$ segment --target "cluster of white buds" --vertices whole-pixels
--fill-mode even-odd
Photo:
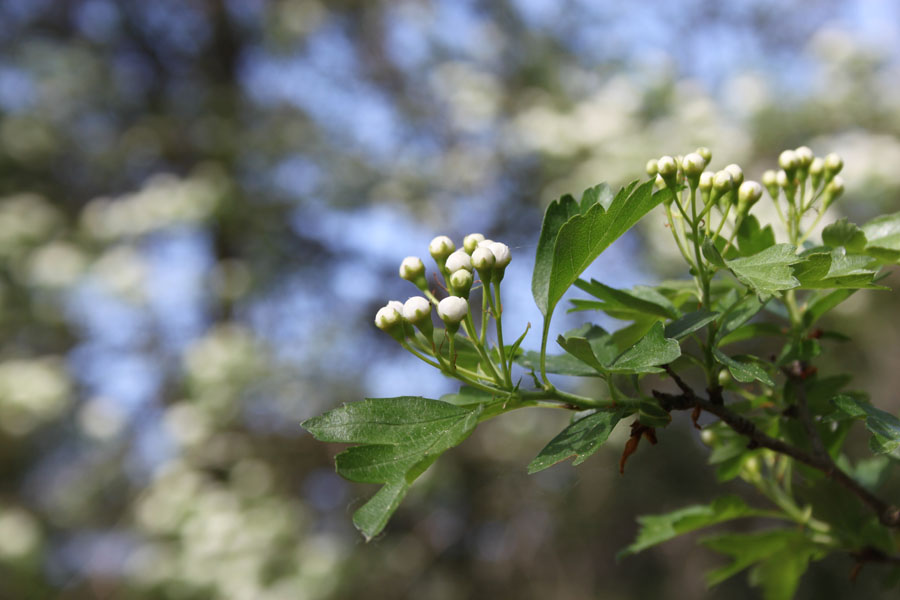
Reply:
[[[413,296],[404,303],[392,301],[377,311],[374,324],[401,342],[412,333],[412,325],[430,339],[434,334],[431,316],[432,305],[436,305],[438,314],[450,333],[455,333],[469,311],[468,298],[474,282],[473,270],[477,272],[483,283],[499,285],[511,260],[511,252],[506,244],[487,239],[481,233],[472,233],[465,237],[461,248],[457,250],[453,241],[447,236],[437,236],[429,243],[429,251],[445,281],[449,296],[438,302],[428,289],[425,265],[421,259],[414,256],[406,257],[401,263],[399,270],[400,277],[411,282],[424,292],[424,296]]]
[[[817,157],[809,147],[802,146],[792,150],[785,150],[778,156],[779,171],[770,170],[763,173],[763,183],[770,196],[776,201],[783,192],[790,202],[798,192],[804,193],[808,182],[810,187],[809,202],[800,207],[804,211],[814,200],[822,197],[822,212],[835,200],[842,195],[844,188],[843,180],[838,174],[843,166],[843,161],[839,155],[831,153],[824,157]]]

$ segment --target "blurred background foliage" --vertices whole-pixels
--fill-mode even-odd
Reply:
[[[403,256],[423,253],[432,236],[480,231],[515,248],[506,286],[507,323],[538,322],[528,284],[540,214],[551,198],[606,180],[617,185],[641,175],[646,158],[710,146],[717,166],[739,161],[752,178],[773,163],[781,149],[802,144],[843,154],[848,192],[835,211],[857,221],[900,209],[900,8],[889,0],[614,2],[534,0],[159,0],[6,0],[0,4],[0,586],[1,598],[318,599],[349,598],[754,598],[741,577],[706,594],[701,573],[718,560],[682,539],[616,565],[612,555],[633,538],[635,516],[708,500],[717,488],[696,435],[683,421],[662,433],[661,448],[642,448],[621,478],[615,458],[624,438],[618,431],[606,449],[578,470],[562,465],[528,478],[526,463],[563,424],[557,416],[525,411],[488,424],[438,463],[415,489],[382,537],[366,546],[352,527],[349,513],[374,490],[338,479],[330,461],[338,449],[313,442],[298,422],[343,402],[373,396],[444,393],[453,387],[403,353],[371,324],[377,306],[413,293],[395,274]],[[840,330],[859,333],[856,342],[830,348],[883,409],[900,409],[898,292],[860,293],[839,314]],[[676,274],[661,219],[650,217],[640,234],[619,241],[587,274],[620,287]],[[878,568],[867,568],[852,588],[849,558],[834,557],[814,566],[799,597],[880,597]]]

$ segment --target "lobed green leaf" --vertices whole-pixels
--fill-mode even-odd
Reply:
[[[611,432],[625,413],[622,409],[608,411],[590,411],[576,415],[576,419],[559,434],[551,440],[531,462],[528,466],[528,474],[540,471],[574,456],[573,465],[579,465],[596,452],[602,444],[606,442]]]

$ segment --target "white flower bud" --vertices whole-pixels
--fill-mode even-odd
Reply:
[[[666,183],[662,176],[658,174],[657,174],[654,181],[655,186],[660,189],[664,189],[666,187]]]
[[[403,306],[402,316],[409,322],[414,324],[420,321],[429,315],[431,310],[431,303],[425,298],[421,296],[415,296],[408,299]]]
[[[779,170],[776,174],[776,184],[781,188],[787,188],[790,184],[790,180],[787,174],[784,170]]]
[[[402,343],[405,338],[402,315],[395,306],[399,305],[401,312],[403,306],[400,302],[392,301],[377,311],[375,318],[375,323],[378,328],[388,333],[398,341]]]
[[[658,173],[658,164],[656,159],[651,159],[647,161],[645,168],[647,174],[651,177],[655,177]]]
[[[492,268],[496,260],[494,255],[489,248],[480,246],[472,253],[472,263],[475,268],[479,270]]]
[[[392,308],[398,312],[402,317],[403,304],[402,302],[394,300],[387,302],[386,308]]]
[[[700,154],[696,153],[689,153],[682,159],[682,167],[686,176],[691,179],[698,177],[702,174],[706,166],[706,162]]]
[[[447,236],[442,235],[433,238],[429,245],[429,251],[431,255],[438,264],[442,266],[445,259],[455,250],[455,246],[451,239]]]
[[[673,177],[677,174],[678,166],[674,158],[671,156],[666,155],[659,158],[657,162],[658,172],[665,180]]]
[[[812,161],[810,165],[809,170],[810,174],[814,176],[819,175],[819,176],[824,172],[825,166],[825,161],[819,157],[815,157]]]
[[[731,174],[733,181],[733,185],[738,188],[743,183],[744,179],[744,174],[742,169],[739,165],[732,163],[725,167],[724,170]]]
[[[695,153],[700,155],[704,160],[706,164],[709,164],[712,156],[712,153],[710,149],[704,146],[696,148]]]
[[[487,247],[491,251],[495,258],[495,267],[500,268],[504,268],[511,262],[511,253],[509,248],[507,245],[500,242],[494,242]]]
[[[731,190],[734,186],[734,180],[732,175],[729,171],[721,170],[714,175],[713,184],[714,189],[720,193],[723,193]]]
[[[700,176],[698,186],[700,190],[704,192],[708,192],[712,189],[713,185],[714,177],[714,173],[710,171],[704,171]]]
[[[799,165],[799,160],[794,150],[785,150],[779,155],[778,162],[780,167],[784,170],[790,172],[796,169]]]
[[[399,271],[400,277],[406,280],[415,282],[418,279],[424,277],[425,269],[424,264],[420,258],[412,256],[410,256],[403,259],[400,266]]]
[[[437,308],[438,315],[448,326],[452,324],[457,324],[465,318],[468,313],[468,303],[466,299],[458,296],[448,296],[440,301]]]
[[[747,212],[762,196],[763,190],[762,186],[757,181],[746,181],[740,185],[738,192],[738,211],[742,214]]]
[[[387,331],[401,323],[402,317],[393,306],[384,306],[377,311],[375,319],[375,323],[378,328]]]
[[[793,150],[798,160],[798,166],[801,168],[808,168],[811,164],[815,157],[813,151],[809,147],[805,146],[801,146]]]
[[[453,273],[462,269],[469,271],[473,269],[470,256],[465,250],[458,250],[450,254],[445,263],[445,267],[448,272]]]
[[[495,242],[491,239],[484,239],[479,242],[478,241],[477,247],[486,247]]]
[[[778,177],[774,170],[766,170],[762,176],[762,182],[772,198],[777,200],[779,193]]]
[[[845,188],[843,178],[839,176],[834,176],[830,182],[825,187],[823,191],[823,210],[828,208],[834,200],[840,197],[844,192]]]
[[[456,296],[467,298],[473,282],[473,277],[470,270],[461,269],[452,273],[448,281],[451,293]]]
[[[829,153],[824,160],[824,166],[826,174],[826,177],[830,178],[840,172],[843,166],[843,160],[837,153]]]
[[[477,247],[479,243],[485,239],[483,234],[479,233],[472,233],[464,237],[463,247],[466,253],[471,254]]]

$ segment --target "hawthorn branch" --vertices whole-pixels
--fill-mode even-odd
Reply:
[[[823,456],[813,454],[764,433],[749,419],[732,411],[722,404],[698,395],[666,365],[666,370],[681,390],[682,394],[671,394],[654,390],[653,394],[667,411],[692,409],[698,407],[716,416],[733,430],[749,439],[748,448],[765,448],[790,457],[797,461],[822,472],[826,477],[836,482],[855,495],[876,514],[883,525],[893,528],[900,528],[900,508],[880,499],[835,465],[827,453]],[[710,391],[712,396],[721,396],[720,387]]]

